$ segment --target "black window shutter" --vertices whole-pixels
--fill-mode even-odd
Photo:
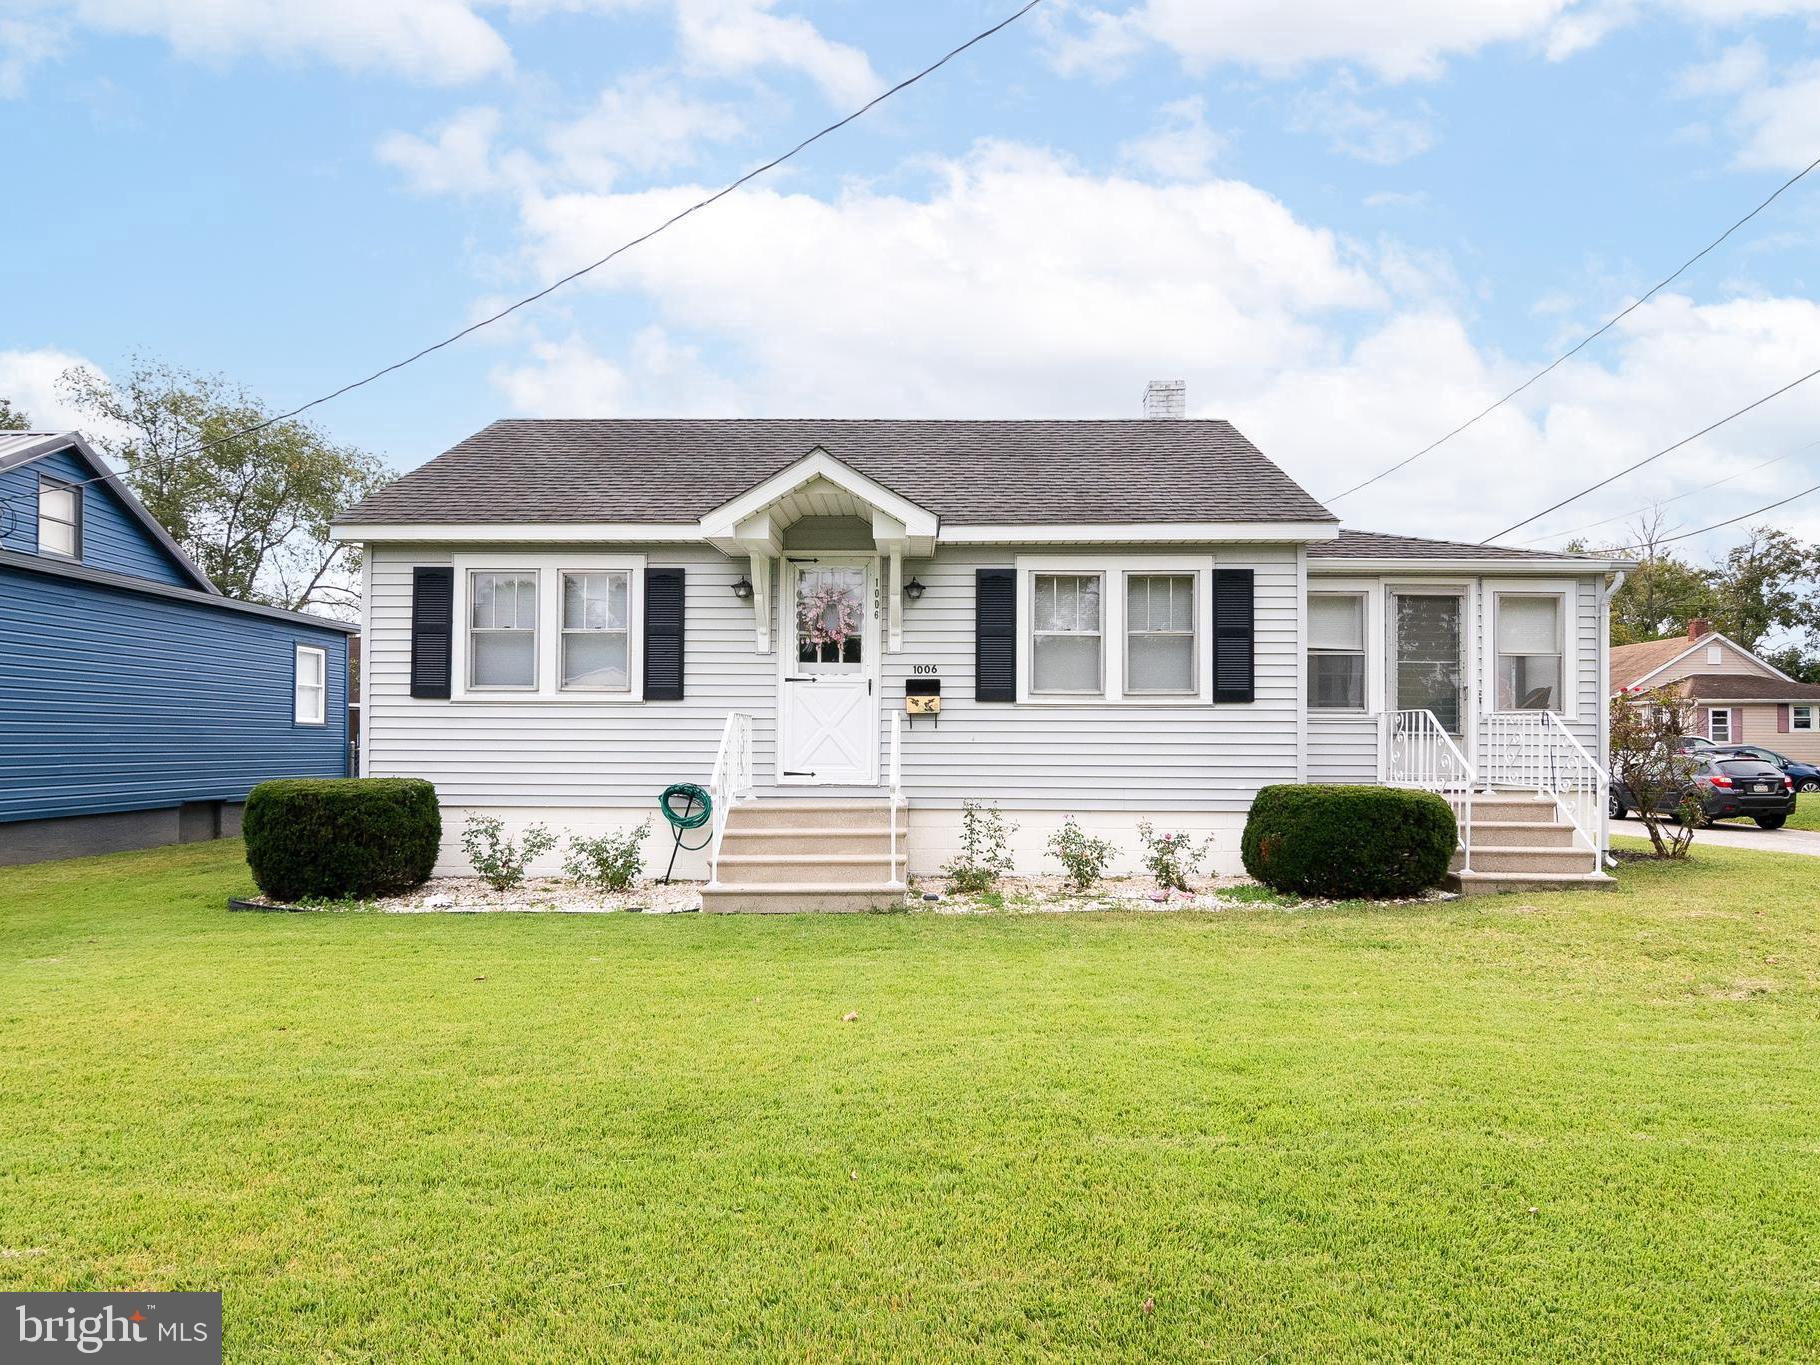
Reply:
[[[1217,703],[1249,703],[1255,701],[1254,678],[1254,572],[1250,570],[1216,570],[1214,574],[1213,620],[1213,700]]]
[[[447,699],[451,697],[454,569],[446,567],[416,567],[413,571],[410,695],[414,698]]]
[[[684,698],[684,570],[680,568],[647,568],[644,575],[644,696],[646,700],[680,700]]]
[[[1016,604],[1015,570],[1002,568],[976,569],[976,671],[975,700],[983,702],[1016,702]]]

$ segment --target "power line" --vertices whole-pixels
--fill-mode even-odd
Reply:
[[[1549,514],[1683,447],[1808,381],[1820,375],[1820,369],[1816,369],[1659,451],[1642,459],[1522,520],[1484,539],[1481,543],[1488,544]]]
[[[1533,545],[1560,537],[1573,535],[1671,505],[1695,494],[1713,489],[1750,474],[1779,463],[1796,455],[1820,445],[1820,441],[1815,441],[1803,446],[1712,482],[1604,519],[1565,530],[1552,532],[1516,543],[1521,546]]]
[[[410,355],[295,408],[238,431],[175,452],[168,458],[179,458],[253,435],[380,379],[462,339],[547,296],[653,238],[797,156],[812,145],[865,115],[877,106],[926,78],[970,49],[1006,29],[1044,1],[1029,0],[1021,8],[953,48],[933,62],[872,98],[854,111],[810,135],[785,152],[743,174],[719,190],[689,205],[650,229],[544,287]],[[98,478],[77,482],[75,486],[104,481]]]
[[[1690,538],[1723,528],[1776,509],[1820,491],[1820,483],[1800,492],[1749,512],[1712,525],[1661,540],[1657,544],[1667,544]]]
[[[1820,158],[1816,158],[1694,255],[1637,299],[1520,385],[1429,445],[1344,491],[1322,500],[1331,503],[1363,489],[1412,463],[1468,429],[1540,380],[1606,332],[1672,282],[1766,208],[1784,193],[1820,165]]]

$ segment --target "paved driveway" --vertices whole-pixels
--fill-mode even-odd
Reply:
[[[1729,823],[1702,829],[1696,833],[1694,843],[1696,849],[1702,844],[1731,848],[1737,848],[1820,857],[1820,833],[1786,828],[1772,831],[1760,830],[1750,823],[1733,824]],[[1612,834],[1632,834],[1647,838],[1641,823],[1633,818],[1612,823]]]

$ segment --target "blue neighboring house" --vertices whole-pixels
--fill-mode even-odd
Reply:
[[[225,598],[108,468],[79,434],[0,433],[0,865],[237,834],[242,803],[255,783],[280,776],[342,776],[348,772],[348,641],[357,626]]]

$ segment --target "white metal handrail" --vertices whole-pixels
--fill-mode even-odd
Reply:
[[[724,727],[708,789],[712,808],[712,829],[708,855],[710,887],[719,886],[718,869],[721,846],[731,807],[736,800],[750,797],[753,789],[752,718],[744,713],[734,712],[729,714]]]
[[[1443,797],[1454,811],[1462,857],[1462,871],[1472,872],[1472,807],[1478,778],[1472,765],[1432,711],[1423,708],[1383,713],[1380,721],[1385,730],[1381,745],[1386,758],[1385,784],[1434,792]]]
[[[1486,782],[1497,787],[1532,790],[1551,801],[1565,814],[1590,851],[1594,871],[1598,871],[1602,853],[1599,831],[1609,792],[1609,774],[1566,725],[1559,714],[1551,711],[1493,713],[1487,717]]]
[[[895,709],[889,712],[888,791],[889,820],[888,885],[895,888],[905,884],[899,873],[897,841],[898,811],[902,798],[901,752],[902,748],[902,714]]]

